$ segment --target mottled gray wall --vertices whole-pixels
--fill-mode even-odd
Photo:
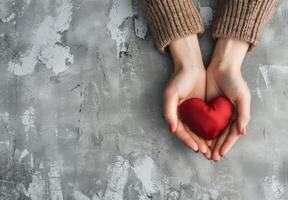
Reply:
[[[168,55],[162,55],[155,49],[145,21],[136,1],[123,0],[0,0],[0,200],[7,200],[149,200],[239,200],[282,200],[287,199],[288,125],[288,37],[288,2],[282,0],[276,14],[263,33],[262,40],[256,51],[248,56],[243,67],[243,72],[253,95],[252,120],[249,126],[249,134],[241,139],[228,155],[218,163],[210,162],[188,149],[172,135],[167,133],[167,125],[162,116],[162,92],[172,72],[172,62]],[[199,0],[198,6],[207,29],[200,41],[205,63],[208,63],[214,46],[209,32],[215,9],[215,0]]]

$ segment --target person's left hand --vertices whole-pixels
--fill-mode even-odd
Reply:
[[[218,137],[211,141],[206,141],[212,152],[211,157],[205,156],[209,159],[217,161],[226,154],[242,135],[246,135],[246,128],[250,118],[250,113],[251,95],[248,87],[241,73],[241,66],[248,49],[249,45],[247,42],[234,39],[218,39],[211,62],[207,70],[206,77],[207,81],[206,88],[206,102],[217,96],[226,96],[234,105],[234,115],[236,113],[236,120],[231,122],[231,123]]]

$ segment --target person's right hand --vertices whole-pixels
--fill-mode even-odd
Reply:
[[[200,98],[204,100],[205,96],[206,75],[206,71],[204,67],[200,50],[198,40],[196,35],[192,35],[181,39],[175,40],[169,45],[169,48],[173,58],[175,67],[174,69],[174,73],[169,81],[165,90],[164,97],[164,113],[165,117],[169,124],[169,131],[174,133],[183,143],[195,151],[199,151],[198,150],[210,158],[210,150],[203,139],[199,137],[192,131],[178,118],[178,114],[177,109],[180,104],[184,101],[192,97]]]

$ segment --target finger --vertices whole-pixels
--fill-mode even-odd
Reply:
[[[247,126],[250,119],[250,113],[251,101],[251,97],[250,92],[246,92],[248,93],[244,95],[239,98],[236,102],[238,110],[238,116],[237,120],[238,132],[243,135],[247,134],[246,133],[246,126]]]
[[[233,123],[230,129],[229,134],[222,146],[220,150],[220,155],[223,156],[228,153],[228,152],[231,148],[238,140],[241,136],[238,131],[235,123]]]
[[[202,153],[206,153],[208,148],[207,147],[203,139],[202,141],[194,132],[190,130],[188,126],[184,124],[184,128],[190,135],[196,143],[198,147],[200,152]]]
[[[213,150],[217,142],[218,138],[218,137],[212,140],[212,145],[211,143],[210,149]]]
[[[211,160],[211,151],[208,147],[206,153],[203,153],[204,157],[206,157],[206,159]]]
[[[176,91],[168,87],[165,91],[164,98],[164,113],[165,117],[169,124],[169,132],[175,132],[175,131],[177,128],[177,120],[178,122],[177,111],[178,101],[179,99]]]
[[[218,138],[216,142],[215,141],[214,146],[212,152],[212,157],[211,155],[212,160],[217,161],[221,158],[220,150],[224,142],[228,136],[230,127],[227,127],[223,132]]]
[[[210,160],[211,158],[211,150],[208,145],[207,142],[210,142],[210,140],[205,140],[201,137],[199,138],[204,145],[205,143],[206,148],[206,152],[201,154],[205,155],[203,156],[207,158],[206,159]],[[212,144],[212,141],[211,142]]]
[[[213,140],[205,140],[205,144],[206,143],[208,147],[211,147]]]
[[[197,144],[187,131],[185,130],[182,123],[179,123],[177,128],[175,132],[175,134],[177,137],[179,139],[188,147],[195,151],[195,153],[199,149]]]
[[[207,144],[208,148],[207,152],[203,155],[209,160],[213,159],[212,158],[212,155],[213,145],[214,147],[217,140],[217,138],[216,138],[212,140],[205,140],[206,145]]]

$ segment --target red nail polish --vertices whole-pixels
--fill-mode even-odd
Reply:
[[[169,124],[169,132],[172,133],[173,133],[174,129],[173,125],[170,123]]]

